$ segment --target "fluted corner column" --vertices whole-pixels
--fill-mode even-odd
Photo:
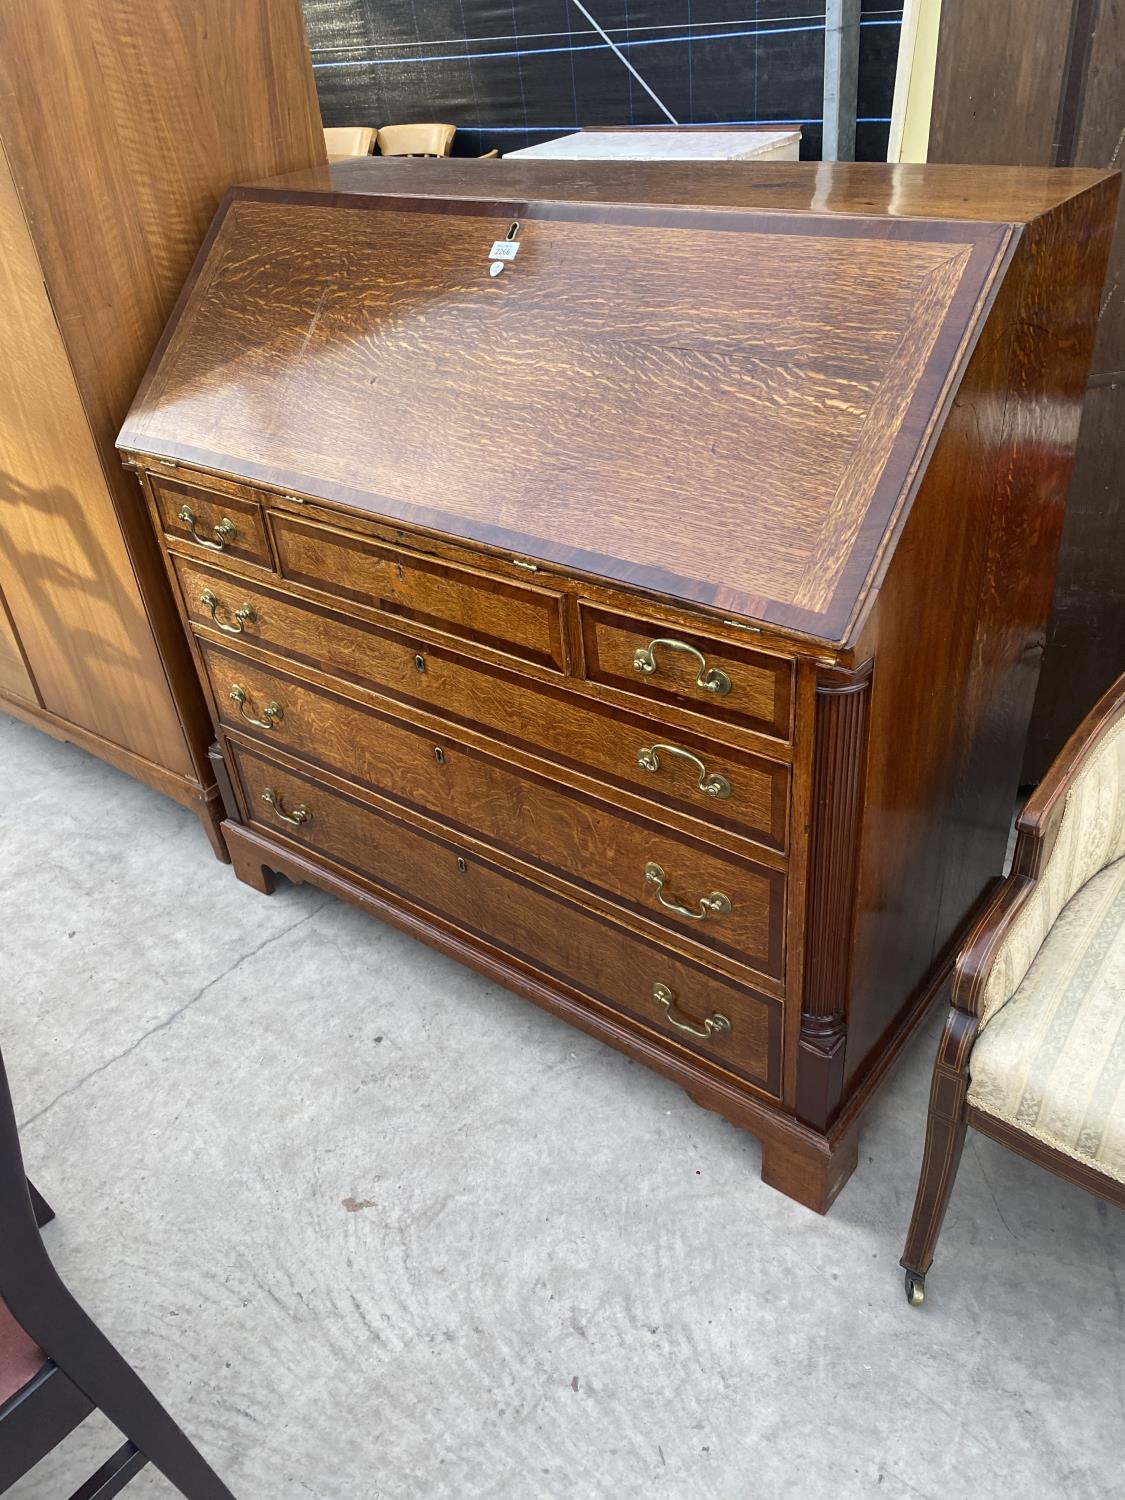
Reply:
[[[827,1130],[839,1108],[843,1088],[847,1025],[849,965],[854,921],[859,840],[862,817],[871,662],[856,670],[825,668],[818,673],[816,690],[804,986],[798,1054],[796,1108],[799,1118],[816,1129]]]

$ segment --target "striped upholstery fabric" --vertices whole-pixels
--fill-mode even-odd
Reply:
[[[1011,926],[994,959],[984,989],[981,1016],[982,1030],[1016,992],[1059,914],[1079,889],[1104,867],[1125,856],[1125,719],[1109,732],[1080,771],[1068,793],[1055,845],[1032,895]]]
[[[1010,1001],[989,1022],[975,1044],[970,1059],[969,1103],[1028,1135],[1125,1183],[1125,858],[1119,858],[1084,883],[1058,916]]]

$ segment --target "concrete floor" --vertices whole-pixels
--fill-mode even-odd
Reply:
[[[971,1135],[924,1310],[907,1309],[897,1263],[914,1190],[936,1017],[869,1115],[858,1172],[824,1221],[761,1185],[758,1143],[694,1106],[678,1089],[426,948],[307,887],[258,896],[215,862],[193,817],[90,757],[0,716],[0,874],[5,895],[0,948],[0,1028],[30,1172],[60,1213],[46,1235],[59,1267],[86,1305],[212,1459],[240,1500],[626,1500],[649,1495],[691,1500],[1125,1497],[1125,1216]],[[60,1498],[107,1452],[112,1434],[92,1423],[12,1492],[20,1500]],[[173,1493],[151,1470],[126,1492],[132,1499]]]

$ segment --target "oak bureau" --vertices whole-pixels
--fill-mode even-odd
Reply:
[[[366,159],[234,189],[224,202],[118,442],[141,481],[214,717],[227,844],[238,876],[267,892],[273,872],[312,882],[402,926],[665,1074],[762,1140],[765,1180],[823,1212],[855,1164],[860,1112],[947,976],[950,949],[1002,860],[1028,720],[1118,183],[1100,172],[766,164],[457,163]]]

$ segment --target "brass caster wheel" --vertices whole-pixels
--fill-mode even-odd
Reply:
[[[905,1292],[908,1303],[912,1306],[920,1306],[924,1303],[925,1289],[925,1275],[907,1270],[905,1274]]]

